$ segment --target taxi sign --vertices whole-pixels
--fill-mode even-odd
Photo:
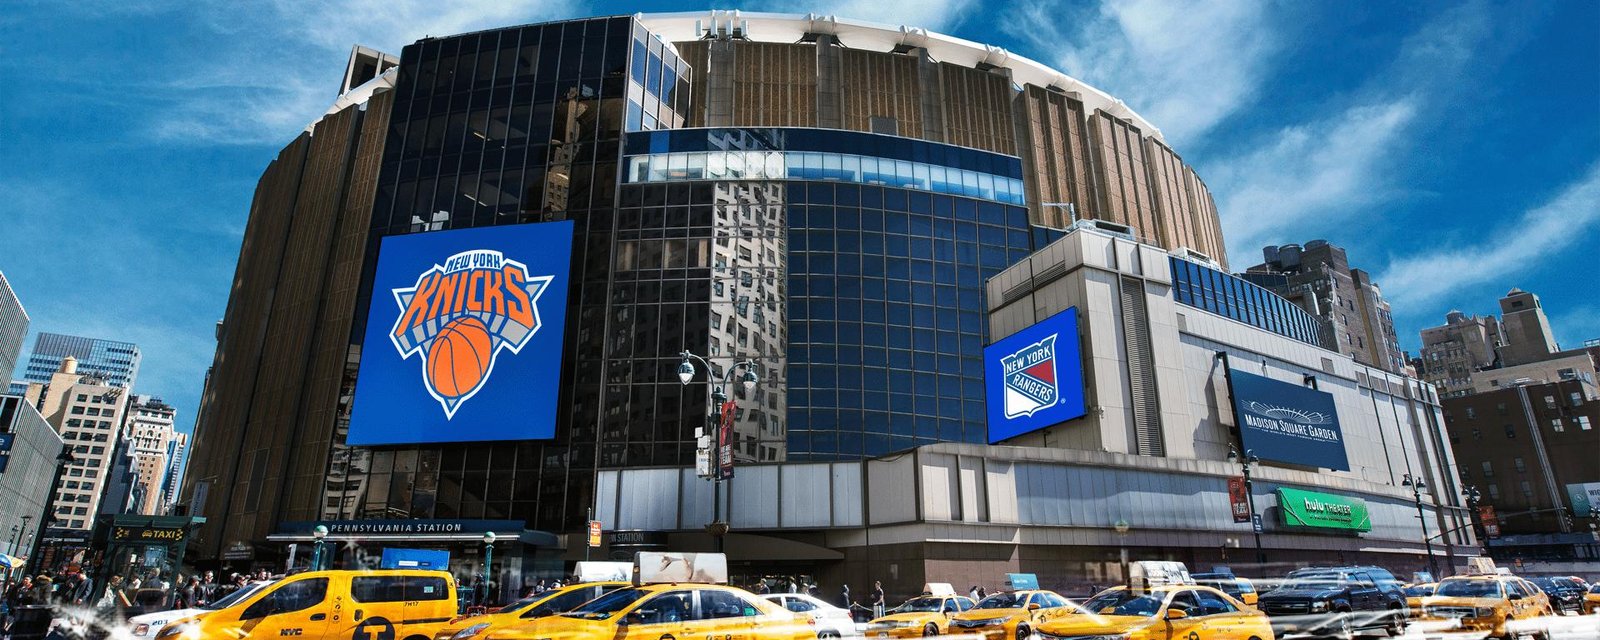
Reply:
[[[688,582],[693,583],[726,584],[728,580],[726,556],[720,553],[642,552],[637,552],[633,565],[633,580],[635,585]]]
[[[1493,559],[1485,556],[1468,557],[1468,573],[1474,575],[1493,575],[1497,573],[1497,569]]]
[[[603,582],[631,582],[634,571],[633,563],[622,562],[580,561],[576,563],[574,575],[579,583]]]
[[[931,583],[924,584],[923,595],[944,596],[952,596],[956,594],[952,584],[948,583]]]
[[[1162,586],[1178,584],[1195,584],[1184,563],[1172,561],[1137,561],[1129,564],[1129,589],[1135,591],[1149,591]]]
[[[1028,573],[1007,573],[1007,582],[1013,590],[1031,590],[1038,589],[1039,586],[1036,574]]]

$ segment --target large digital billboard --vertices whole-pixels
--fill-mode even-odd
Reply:
[[[1084,385],[1080,352],[1077,309],[1072,307],[985,348],[984,355],[987,406],[988,440],[990,444],[1085,416]]]
[[[1332,394],[1231,368],[1229,375],[1233,409],[1244,446],[1254,455],[1263,459],[1334,470],[1350,470]]]
[[[351,445],[374,445],[540,439],[553,438],[566,311],[573,224],[563,221],[442,231],[384,237],[380,247],[347,441]]]

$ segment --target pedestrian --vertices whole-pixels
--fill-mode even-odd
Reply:
[[[75,606],[84,606],[89,604],[89,599],[93,592],[93,581],[88,578],[85,574],[79,572],[73,574],[69,579],[68,602]]]
[[[203,600],[203,590],[199,577],[190,576],[188,583],[181,588],[177,597],[178,602],[176,608],[198,608],[205,604]]]
[[[850,591],[848,584],[841,584],[841,602],[840,606],[848,611],[852,605],[852,601]]]
[[[987,597],[987,593],[985,588],[981,584],[978,588],[978,599],[981,600]]]
[[[979,589],[977,585],[973,585],[969,591],[968,596],[975,601],[980,599],[979,594]]]
[[[97,614],[102,618],[120,622],[126,619],[126,610],[131,604],[125,591],[124,578],[120,575],[113,575],[109,580],[106,590],[96,605]]]
[[[46,574],[41,574],[34,579],[33,584],[22,603],[24,605],[44,605],[53,604],[53,597],[52,580],[50,576]]]
[[[880,618],[884,616],[885,602],[885,595],[880,581],[874,581],[874,585],[872,593],[872,602],[874,618]]]
[[[219,586],[215,579],[215,573],[209,570],[204,572],[201,582],[201,598],[202,604],[209,604],[215,601],[216,592]]]
[[[770,594],[771,590],[765,579],[762,579],[758,584],[758,594]]]

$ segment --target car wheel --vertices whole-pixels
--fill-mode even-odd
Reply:
[[[1396,607],[1389,610],[1391,618],[1388,625],[1386,627],[1386,631],[1390,637],[1404,635],[1407,623],[1406,621],[1407,617],[1405,608],[1401,607]]]
[[[1016,640],[1027,640],[1032,634],[1031,630],[1027,624],[1018,624],[1016,631]]]
[[[837,639],[841,637],[836,631],[818,631],[817,637],[821,640]]]
[[[1342,640],[1353,640],[1355,636],[1351,621],[1351,612],[1348,609],[1332,611],[1332,615],[1336,616],[1334,623],[1330,626],[1333,633],[1332,637]]]
[[[931,623],[925,626],[922,633],[923,637],[933,637],[939,635],[939,631],[937,626]]]

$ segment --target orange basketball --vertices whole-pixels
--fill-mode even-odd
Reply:
[[[489,368],[492,342],[487,326],[479,319],[468,316],[453,320],[446,324],[434,338],[427,355],[427,376],[435,391],[444,398],[458,398],[469,393],[482,382]]]

